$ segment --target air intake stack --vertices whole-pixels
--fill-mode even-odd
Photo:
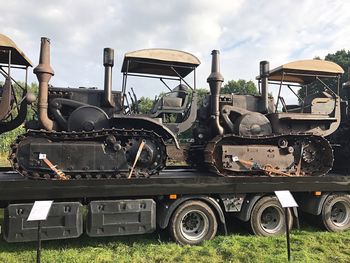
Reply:
[[[269,62],[267,61],[261,61],[260,64],[260,69],[261,85],[262,89],[261,90],[261,102],[262,100],[261,107],[261,112],[266,113],[268,112],[268,86],[269,68]]]
[[[212,54],[212,62],[211,73],[207,79],[208,84],[209,83],[211,95],[211,114],[213,129],[213,133],[216,135],[221,135],[225,132],[224,131],[223,127],[220,125],[219,120],[219,96],[221,88],[222,82],[223,84],[224,79],[220,71],[219,51],[217,50],[213,50],[211,54]]]
[[[56,125],[48,116],[48,83],[54,74],[54,72],[50,64],[50,39],[45,37],[41,37],[41,46],[40,51],[39,64],[33,71],[36,75],[39,82],[39,91],[38,108],[39,120],[42,126],[48,131],[55,130]]]
[[[110,48],[104,48],[104,51],[103,64],[105,68],[104,88],[104,93],[105,105],[108,107],[115,107],[115,104],[113,100],[112,93],[112,69],[114,65],[114,50]]]

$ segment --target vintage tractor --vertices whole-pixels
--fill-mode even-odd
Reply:
[[[39,65],[33,70],[39,81],[38,115],[40,120],[27,123],[28,132],[19,137],[13,146],[10,158],[14,168],[23,175],[31,178],[44,179],[64,179],[117,178],[146,177],[158,173],[165,167],[167,157],[166,144],[171,142],[179,148],[177,135],[191,127],[196,118],[197,109],[195,83],[192,88],[186,80],[186,76],[195,71],[200,62],[195,56],[182,51],[163,49],[152,49],[135,51],[126,54],[123,63],[122,70],[123,76],[122,91],[112,91],[112,68],[114,64],[114,51],[109,48],[104,49],[103,63],[105,67],[105,77],[104,90],[85,88],[58,88],[49,86],[48,83],[54,72],[50,65],[50,40],[42,37]],[[168,87],[166,80],[179,82],[176,87],[156,100],[150,114],[139,114],[139,102],[133,90],[127,92],[127,81],[130,76],[146,77],[150,79],[160,79]],[[168,115],[174,116],[173,121],[168,121]]]
[[[257,78],[261,89],[261,95],[257,96],[230,94],[220,94],[221,86],[224,80],[219,69],[219,52],[214,50],[212,54],[212,71],[208,79],[211,93],[205,100],[198,114],[198,126],[194,131],[194,141],[188,152],[188,161],[195,167],[209,169],[222,176],[265,174],[287,176],[301,176],[322,175],[326,173],[332,168],[333,160],[333,151],[325,137],[337,130],[340,122],[340,97],[323,82],[324,78],[334,78],[338,83],[338,91],[340,76],[343,72],[342,68],[333,62],[318,60],[305,60],[288,63],[270,71],[268,62],[263,60],[260,64],[260,74]],[[315,81],[319,81],[324,84],[324,91],[313,94],[308,94],[305,99],[299,98],[299,105],[287,105],[282,96],[282,89],[287,88],[297,95],[293,88],[297,86],[309,84]],[[279,88],[276,105],[268,93],[268,84],[277,84]]]

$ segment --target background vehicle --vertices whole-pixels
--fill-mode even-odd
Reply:
[[[21,125],[26,119],[28,103],[32,103],[35,99],[32,94],[27,94],[27,84],[28,68],[32,66],[30,61],[11,39],[0,33],[0,75],[4,81],[0,83],[0,94],[1,98],[0,103],[0,134],[14,129]],[[21,83],[15,80],[13,76],[15,71],[18,75],[19,71],[24,71],[24,82]]]

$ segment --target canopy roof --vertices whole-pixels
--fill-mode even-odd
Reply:
[[[177,76],[177,74],[170,68],[173,66],[175,70],[179,73],[181,77],[185,77],[195,69],[200,63],[199,59],[195,56],[189,53],[183,51],[168,49],[144,49],[127,53],[126,52],[124,59],[121,71],[124,72],[133,73],[150,74],[154,75]],[[129,66],[127,70],[128,61],[129,62]]]
[[[5,52],[5,50],[11,50],[11,55],[12,53],[11,60],[11,64],[25,66],[32,66],[31,62],[26,56],[16,45],[11,39],[6,36],[2,34],[0,34],[0,63],[7,64],[9,61],[8,52]]]
[[[270,71],[269,80],[274,81],[292,82],[302,84],[307,84],[312,82],[315,80],[315,76],[324,77],[335,77],[345,72],[343,70],[339,65],[335,63],[330,61],[320,60],[301,60],[288,63],[280,66]],[[257,78],[258,79],[262,78],[259,75]]]

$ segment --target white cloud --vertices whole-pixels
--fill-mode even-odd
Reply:
[[[350,5],[350,1],[332,0],[281,1],[249,0],[230,1],[192,0],[169,1],[141,0],[117,1],[110,0],[90,1],[77,0],[49,1],[38,1],[0,0],[2,11],[0,18],[1,32],[11,37],[35,64],[38,60],[40,36],[49,36],[52,40],[52,65],[56,73],[51,83],[58,86],[103,86],[102,49],[107,46],[115,48],[116,64],[114,72],[114,88],[119,89],[121,81],[120,67],[124,52],[142,48],[159,47],[182,49],[193,53],[201,59],[202,63],[198,70],[198,87],[207,87],[206,80],[210,70],[210,53],[213,48],[221,50],[222,72],[226,80],[242,78],[247,79],[254,79],[258,72],[258,64],[260,60],[269,60],[272,68],[291,60],[323,56],[343,48],[348,49],[350,41]],[[30,80],[36,81],[34,75]]]

